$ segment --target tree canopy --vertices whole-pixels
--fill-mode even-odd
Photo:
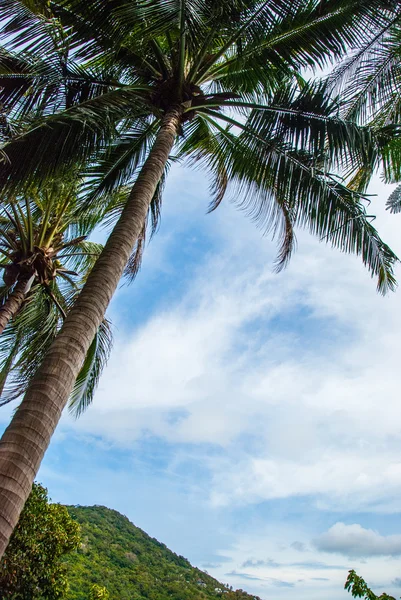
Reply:
[[[183,104],[182,126],[172,157],[208,169],[213,197],[210,208],[215,209],[229,190],[232,199],[265,229],[279,238],[278,269],[287,264],[295,245],[294,225],[300,226],[344,251],[358,253],[377,280],[381,292],[394,286],[392,267],[395,257],[378,236],[369,219],[363,197],[349,190],[334,173],[376,169],[382,160],[388,165],[394,159],[381,151],[396,130],[372,131],[340,118],[337,99],[329,99],[325,85],[308,85],[300,75],[304,68],[321,68],[328,60],[341,58],[346,52],[399,16],[400,2],[344,0],[334,6],[330,0],[268,2],[244,0],[210,2],[206,0],[137,1],[113,0],[104,1],[60,0],[25,2],[18,0],[4,0],[3,49],[0,58],[3,112],[9,130],[14,133],[2,145],[6,160],[0,174],[4,186],[22,185],[32,178],[40,179],[78,161],[93,160],[87,174],[88,203],[104,204],[110,191],[133,182],[152,144],[168,105]],[[160,211],[160,193],[156,195],[152,208],[154,227]]]
[[[0,313],[5,312],[19,282],[29,283],[14,313],[9,310],[0,339],[0,360],[1,406],[21,396],[35,373],[47,349],[56,335],[102,249],[102,245],[88,240],[88,236],[103,219],[104,211],[80,212],[80,200],[78,196],[78,181],[71,178],[63,181],[56,180],[48,181],[45,186],[32,186],[21,195],[4,197],[0,210],[0,267],[3,271],[3,284],[0,288]],[[78,416],[91,401],[101,372],[109,356],[112,344],[111,329],[106,319],[102,324],[82,367],[71,398],[71,408]]]
[[[354,571],[356,570],[350,570],[344,587],[348,591],[349,591],[354,598],[362,598],[365,600],[395,600],[394,597],[384,592],[378,597],[367,584],[365,580]]]
[[[49,503],[46,489],[39,484],[34,485],[9,544],[0,564],[0,587],[2,600],[55,600],[64,598],[68,588],[64,565],[61,559],[78,548],[80,541],[80,527],[70,516],[66,508],[62,505]]]
[[[242,590],[234,590],[229,586],[215,579],[204,571],[194,567],[182,556],[177,555],[156,539],[151,537],[118,512],[102,506],[69,506],[68,511],[81,527],[82,543],[78,551],[66,557],[67,575],[71,587],[66,600],[87,600],[94,585],[98,588],[106,587],[110,600],[260,600]]]

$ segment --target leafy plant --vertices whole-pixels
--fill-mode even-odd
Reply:
[[[368,586],[364,579],[360,576],[353,570],[350,570],[344,588],[349,591],[354,598],[363,598],[366,600],[378,600],[379,598],[382,600],[395,600],[395,598],[391,596],[386,593],[383,593],[378,597]]]
[[[104,587],[99,586],[96,584],[94,584],[91,589],[90,596],[89,600],[109,600],[110,596],[106,588]]]
[[[55,600],[64,598],[68,588],[65,568],[61,559],[78,548],[80,542],[79,525],[70,517],[66,508],[62,505],[49,503],[46,489],[39,484],[34,484],[9,544],[0,564],[0,583],[1,599],[6,600]]]

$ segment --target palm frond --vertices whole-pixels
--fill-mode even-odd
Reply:
[[[154,139],[154,134],[160,122],[158,119],[150,121],[138,117],[133,127],[107,148],[105,152],[100,155],[95,165],[92,165],[87,174],[87,181],[84,191],[86,195],[85,206],[93,208],[97,202],[100,206],[105,203],[103,199],[133,180],[137,170],[143,163]]]
[[[388,199],[386,203],[386,207],[391,213],[396,214],[401,212],[401,185],[399,185],[391,194]]]
[[[311,152],[306,151],[310,141],[308,136],[303,140],[296,137],[296,144],[292,147],[282,136],[262,135],[264,130],[260,126],[256,129],[208,109],[207,114],[213,117],[215,132],[198,140],[198,147],[192,152],[193,160],[202,161],[212,173],[224,173],[231,189],[233,201],[262,227],[265,232],[271,232],[281,240],[281,249],[277,267],[283,266],[289,257],[293,246],[293,225],[305,227],[313,234],[345,252],[359,254],[373,276],[377,276],[379,292],[395,289],[393,266],[398,259],[386,244],[382,242],[372,225],[359,196],[348,189],[322,167],[321,147],[310,144]],[[235,125],[242,131],[239,135],[218,125],[218,118]],[[217,184],[219,203],[225,190]],[[252,114],[249,122],[254,123]],[[211,208],[218,206],[216,201]],[[190,150],[184,146],[185,153]]]
[[[16,339],[20,338],[20,351],[11,369],[2,393],[1,404],[5,404],[20,397],[25,391],[42,360],[47,349],[59,330],[61,317],[58,310],[44,289],[40,286],[35,286],[24,304],[23,308],[17,316],[7,327],[0,339],[0,364],[4,365]]]
[[[332,88],[341,93],[343,99],[342,106],[342,114],[347,118],[352,118],[362,123],[371,123],[377,125],[384,125],[398,120],[399,116],[399,91],[401,47],[401,39],[399,33],[399,25],[401,21],[401,7],[399,3],[394,2],[388,19],[378,26],[366,29],[365,33],[359,41],[354,52],[347,58],[340,63],[333,73],[328,78]]]
[[[151,202],[145,223],[139,236],[137,242],[124,271],[124,275],[128,278],[129,282],[133,281],[137,275],[141,267],[145,248],[148,228],[150,231],[150,239],[155,234],[160,224],[162,201],[163,193],[170,165],[167,163],[163,175],[158,184]]]
[[[117,136],[117,126],[119,121],[132,114],[135,109],[143,112],[143,104],[135,90],[114,90],[57,114],[52,115],[45,119],[39,120],[38,124],[25,133],[12,139],[2,147],[2,153],[6,157],[0,165],[0,183],[10,189],[26,184],[30,185],[33,180],[42,181],[47,177],[52,177],[63,168],[64,172],[78,163],[90,159],[95,151],[103,148],[104,144],[109,143]]]
[[[28,1],[20,0],[1,0],[0,31],[0,39],[7,40],[8,47],[15,48],[24,47],[26,51],[45,56],[49,56],[53,54],[61,25],[54,17],[49,8],[49,3],[41,0]]]
[[[69,411],[77,418],[84,412],[92,402],[95,391],[98,385],[101,374],[109,358],[113,341],[110,323],[105,319],[100,326],[90,347],[86,356],[84,363],[78,376],[72,393],[69,402]]]
[[[85,275],[89,273],[104,247],[102,245],[94,242],[87,241],[83,241],[76,245],[77,246],[67,248],[58,254],[58,258],[66,268]]]
[[[269,81],[269,71],[275,71],[276,75],[288,73],[288,69],[299,71],[300,68],[321,68],[331,59],[340,59],[350,47],[355,47],[372,28],[388,22],[392,13],[389,9],[389,3],[375,2],[363,6],[361,2],[336,2],[325,1],[319,2],[300,2],[282,3],[281,9],[275,16],[270,3],[255,3],[254,13],[257,14],[257,8],[261,8],[261,20],[257,17],[252,21],[245,40],[242,40],[241,52],[227,49],[226,60],[217,61],[209,59],[209,65],[200,72],[200,82],[206,77],[216,80],[228,90],[237,85],[242,76],[247,75],[247,89],[252,78],[257,86]],[[263,76],[263,65],[267,70]]]

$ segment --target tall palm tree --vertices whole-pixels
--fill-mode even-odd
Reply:
[[[77,193],[77,184],[67,182],[51,181],[42,190],[32,186],[21,198],[5,199],[0,209],[0,267],[3,271],[4,284],[0,288],[0,385],[1,393],[0,406],[22,396],[41,362],[46,351],[57,333],[102,249],[102,245],[85,240],[102,218],[102,212],[81,214],[78,210],[80,202]],[[110,328],[107,321],[103,321],[88,352],[74,387],[70,405],[75,414],[80,414],[91,401],[102,369],[109,355],[112,342]],[[113,198],[113,209],[118,209],[118,202]]]
[[[0,0],[3,11],[5,89],[3,97],[5,129],[16,128],[18,133],[2,148],[4,159],[0,177],[3,187],[10,190],[67,168],[77,160],[92,160],[100,150],[102,157],[89,171],[87,207],[102,204],[109,193],[124,183],[132,185],[125,207],[87,281],[29,387],[0,443],[0,554],[4,550],[80,368],[135,245],[140,249],[152,201],[156,217],[160,206],[154,201],[171,155],[201,163],[211,172],[214,195],[211,208],[217,207],[230,187],[238,203],[280,239],[278,269],[286,263],[294,247],[294,225],[300,225],[344,251],[359,253],[383,292],[395,285],[392,269],[396,257],[378,236],[366,214],[363,198],[345,187],[333,173],[344,166],[355,169],[378,159],[381,141],[368,130],[339,119],[336,103],[325,98],[323,88],[305,85],[298,73],[305,67],[322,66],[329,56],[338,58],[372,23],[389,18],[395,2],[351,0],[196,0],[130,0]]]

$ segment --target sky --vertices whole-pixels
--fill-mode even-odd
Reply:
[[[68,504],[105,505],[126,514],[132,522],[221,581],[267,599],[345,599],[344,582],[352,567],[377,591],[401,596],[401,445],[400,360],[401,332],[400,291],[382,298],[359,258],[343,254],[299,230],[297,250],[288,268],[278,275],[273,271],[276,244],[228,200],[212,214],[207,214],[209,196],[207,174],[174,166],[165,193],[161,228],[146,249],[142,270],[133,285],[122,284],[107,314],[113,323],[114,349],[91,408],[77,422],[65,413],[36,479],[47,487],[52,500]],[[384,239],[401,255],[400,215],[390,215],[383,208],[391,189],[375,179],[370,213],[378,215],[375,223]],[[2,412],[0,418],[5,424],[8,413]]]

